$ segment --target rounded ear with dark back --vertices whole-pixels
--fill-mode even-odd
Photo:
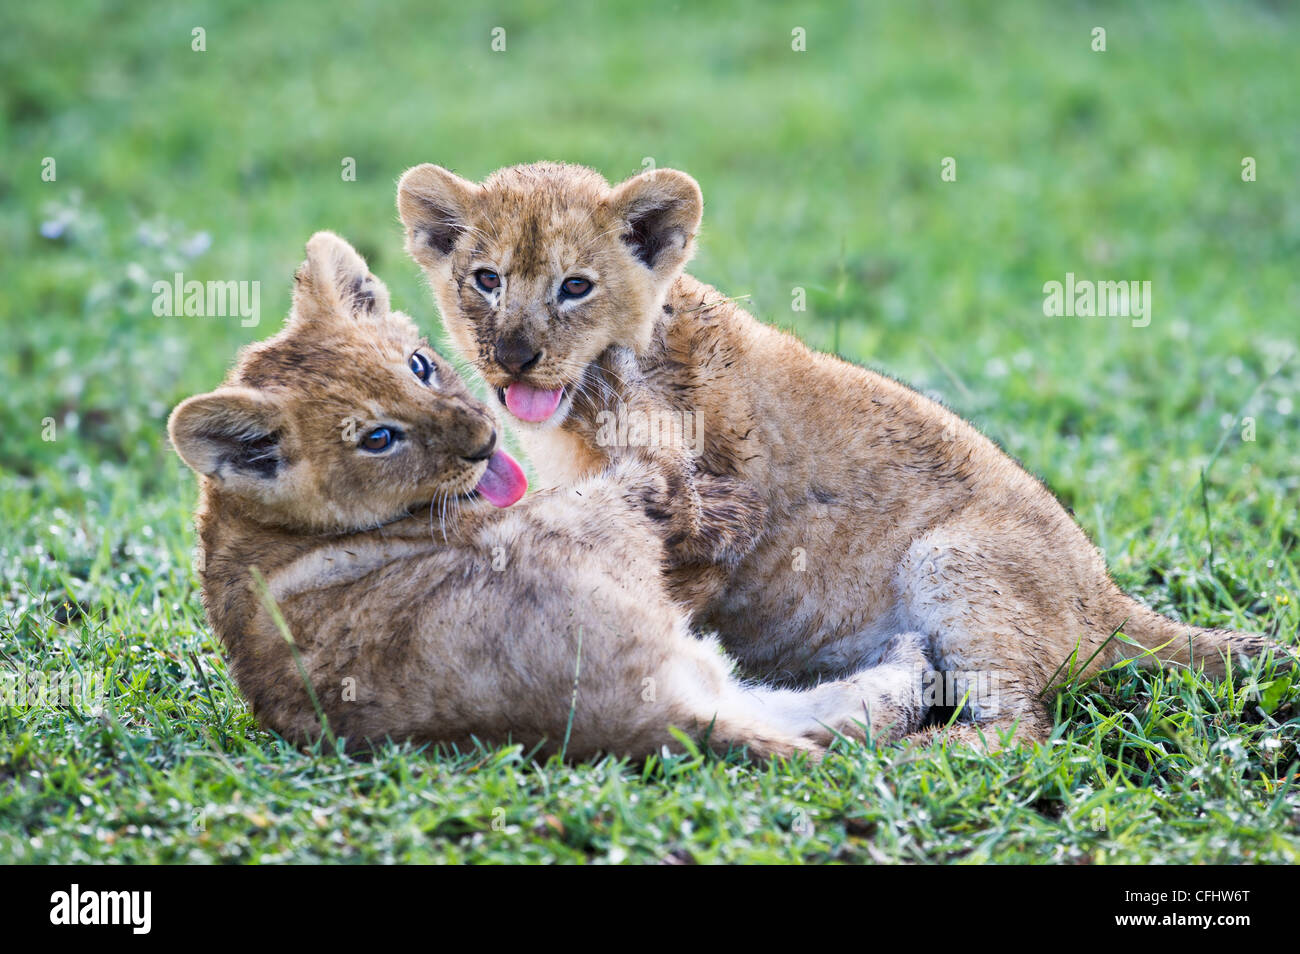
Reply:
[[[184,462],[196,472],[224,483],[247,481],[267,482],[275,480],[285,465],[281,450],[281,417],[277,404],[257,391],[241,387],[223,387],[213,392],[189,398],[175,408],[168,421],[168,432],[173,446]]]
[[[467,231],[471,208],[481,192],[481,187],[439,166],[427,163],[409,169],[401,178],[398,185],[397,204],[399,215],[406,231],[406,249],[419,264],[432,268],[438,267],[449,255],[462,235]]]
[[[370,272],[364,259],[349,243],[333,232],[321,231],[314,234],[306,246],[306,260],[296,272],[293,299],[293,314],[298,319],[311,321],[368,318],[381,318],[390,311],[390,297],[386,285]]]
[[[685,173],[671,169],[657,169],[640,174],[616,186],[605,201],[611,212],[625,224],[622,239],[634,256],[662,281],[672,278],[688,262],[694,251],[694,239],[702,218],[702,194],[696,181]]]

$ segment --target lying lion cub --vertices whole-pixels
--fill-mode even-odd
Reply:
[[[965,703],[965,716],[1011,740],[1043,740],[1052,726],[1043,697],[1058,672],[1075,667],[1087,673],[1130,655],[1200,666],[1222,674],[1227,652],[1253,656],[1271,644],[1259,636],[1186,626],[1159,615],[1123,594],[1111,581],[1101,556],[1051,493],[963,419],[901,384],[828,355],[812,352],[793,337],[759,323],[710,287],[683,273],[700,222],[703,202],[695,180],[675,170],[649,171],[611,188],[599,174],[583,167],[544,163],[501,169],[479,186],[432,164],[410,169],[399,182],[398,205],[409,253],[426,270],[452,340],[497,391],[545,485],[567,484],[599,471],[610,455],[580,397],[600,383],[593,362],[612,344],[633,348],[643,377],[662,400],[701,429],[702,470],[741,479],[766,491],[767,520],[761,540],[734,568],[700,617],[751,672],[801,682],[839,676],[868,664],[900,634],[920,633],[935,667],[948,673],[940,704]],[[967,724],[954,734],[972,740],[994,737]],[[717,569],[700,567],[680,574],[682,585]]]
[[[758,757],[817,751],[838,731],[860,734],[859,721],[880,732],[917,723],[920,703],[907,678],[923,660],[901,646],[886,666],[806,692],[749,689],[737,682],[714,645],[691,637],[686,616],[666,592],[661,576],[664,522],[649,515],[672,509],[671,479],[632,457],[567,489],[518,501],[526,488],[521,469],[498,445],[494,414],[470,394],[449,364],[429,348],[406,315],[390,311],[388,291],[347,243],[326,231],[312,237],[296,281],[291,317],[279,335],[245,349],[222,388],[184,401],[171,415],[168,433],[181,458],[202,477],[197,523],[202,554],[203,600],[212,625],[226,647],[234,677],[263,725],[299,743],[324,734],[317,705],[333,733],[355,744],[389,737],[427,742],[507,741],[582,758],[601,751],[638,757],[676,743],[669,726],[706,735],[712,747],[746,746]],[[735,523],[735,500],[718,517]]]

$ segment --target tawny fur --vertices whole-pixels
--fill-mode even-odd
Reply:
[[[905,676],[923,664],[919,644],[901,639],[884,667],[805,692],[742,686],[714,643],[693,637],[685,611],[667,591],[662,574],[673,478],[635,455],[566,489],[533,495],[502,511],[472,493],[487,464],[467,459],[492,441],[496,415],[470,394],[449,364],[428,348],[407,316],[389,309],[388,292],[349,245],[331,233],[317,233],[298,272],[291,318],[277,336],[244,349],[221,389],[183,401],[170,416],[169,433],[178,453],[201,477],[197,516],[204,606],[228,656],[232,674],[262,725],[299,744],[324,736],[318,705],[332,733],[355,747],[388,738],[450,744],[514,742],[579,758],[605,752],[637,757],[679,744],[669,728],[704,737],[717,749],[740,746],[761,757],[819,753],[835,732],[884,734],[917,723],[921,710]],[[357,439],[379,426],[402,429],[405,437],[390,454],[364,454]],[[435,369],[429,385],[414,375],[408,361],[419,350]],[[718,498],[712,504],[744,509],[744,498]],[[274,621],[281,614],[293,644]]]
[[[992,739],[1041,740],[1052,729],[1044,699],[1071,667],[1090,673],[1126,657],[1203,667],[1222,675],[1226,656],[1253,657],[1274,645],[1262,636],[1185,625],[1163,617],[1127,596],[1111,581],[1101,555],[1048,490],[958,415],[887,377],[808,349],[792,336],[760,323],[717,291],[681,271],[692,254],[703,202],[695,180],[676,170],[650,171],[612,187],[589,168],[541,163],[500,170],[479,186],[431,164],[411,168],[399,183],[398,205],[410,254],[425,269],[452,340],[498,392],[517,379],[540,388],[566,388],[554,417],[539,425],[511,420],[545,486],[564,486],[604,467],[609,450],[591,439],[591,403],[572,399],[591,387],[593,361],[610,345],[633,348],[643,377],[661,401],[701,416],[706,436],[700,469],[762,488],[767,518],[758,545],[716,582],[718,567],[699,565],[677,571],[676,586],[688,591],[705,577],[711,595],[699,616],[752,673],[801,685],[859,670],[899,633],[921,633],[934,667],[958,674],[957,690],[980,674],[993,674],[996,691],[969,698],[964,712]],[[493,355],[505,335],[541,355],[525,375],[511,374]],[[595,282],[591,295],[560,308],[556,289],[572,273]],[[472,280],[481,267],[501,275],[501,288],[485,296]],[[1119,629],[1138,645],[1111,637]]]

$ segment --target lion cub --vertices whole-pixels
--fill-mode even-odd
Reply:
[[[860,724],[882,733],[917,721],[919,700],[898,677],[918,662],[904,653],[853,681],[837,681],[806,692],[748,688],[735,680],[714,644],[696,639],[661,578],[666,522],[651,515],[672,508],[668,478],[634,456],[567,489],[526,498],[523,473],[499,445],[494,413],[471,395],[448,363],[428,347],[406,315],[390,310],[388,291],[346,241],[326,231],[313,236],[296,280],[291,316],[279,335],[245,349],[220,389],[183,401],[170,416],[169,435],[180,457],[201,476],[197,517],[204,605],[228,655],[233,675],[262,725],[301,744],[330,732],[355,744],[388,738],[438,743],[513,742],[581,759],[601,751],[638,757],[676,743],[669,727],[705,734],[712,747],[745,746],[758,757],[818,751],[838,731],[860,734]]]
[[[751,672],[805,683],[856,671],[901,637],[924,639],[931,662],[947,676],[938,704],[962,704],[965,716],[999,733],[958,726],[959,738],[1043,740],[1052,726],[1043,695],[1071,659],[1087,673],[1128,656],[1198,665],[1222,674],[1227,652],[1253,656],[1271,644],[1259,636],[1186,626],[1159,615],[1126,596],[1112,583],[1100,554],[1048,490],[963,419],[894,380],[809,349],[793,337],[763,324],[681,270],[691,256],[703,208],[696,181],[670,168],[646,172],[611,188],[598,173],[580,166],[541,163],[501,169],[479,185],[428,163],[409,170],[399,183],[398,204],[409,252],[429,277],[451,339],[496,390],[545,485],[563,485],[599,471],[609,456],[580,397],[602,384],[596,360],[611,344],[633,348],[641,375],[662,402],[702,423],[701,468],[761,487],[767,514],[762,539],[734,565],[699,617]],[[679,570],[682,586],[713,566]]]

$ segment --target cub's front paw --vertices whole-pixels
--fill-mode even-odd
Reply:
[[[672,485],[667,475],[647,461],[636,457],[624,457],[613,462],[605,473],[633,507],[644,512],[658,523],[666,525],[672,517]]]
[[[667,541],[671,553],[676,562],[733,565],[753,550],[762,532],[766,510],[762,497],[752,485],[727,477],[704,473],[698,473],[687,482],[685,506],[678,507],[681,511],[676,530]]]

